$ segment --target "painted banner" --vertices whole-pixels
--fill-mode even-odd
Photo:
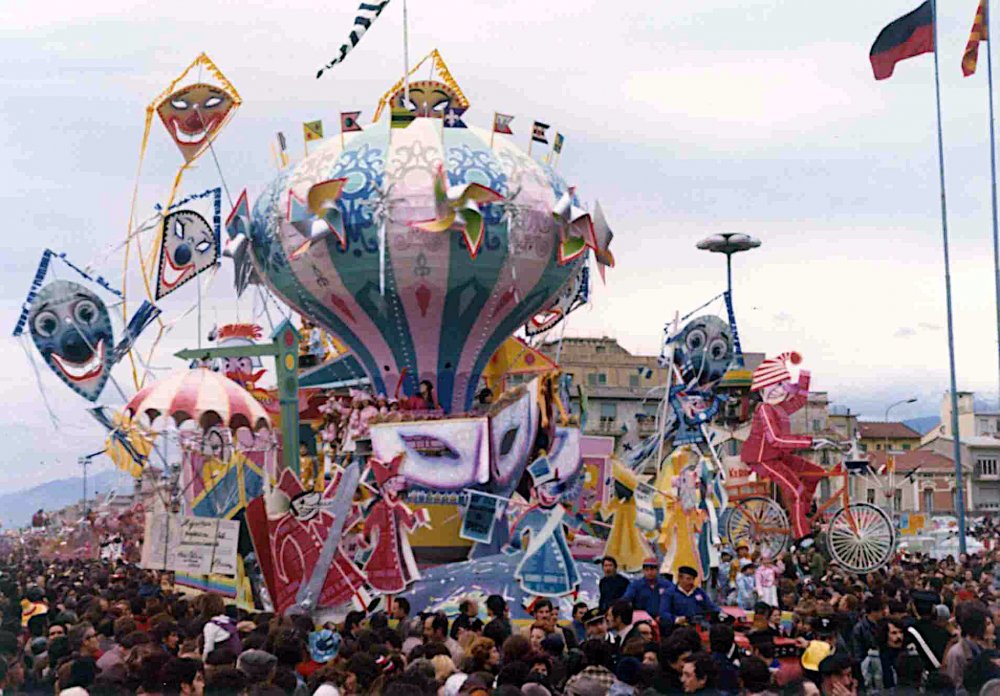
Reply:
[[[148,569],[169,570],[200,575],[215,574],[235,576],[237,572],[237,547],[239,535],[239,521],[194,517],[161,513],[147,513],[140,566]]]

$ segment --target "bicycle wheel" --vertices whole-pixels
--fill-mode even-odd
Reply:
[[[780,505],[770,497],[752,496],[736,503],[727,516],[725,529],[730,545],[736,548],[740,542],[746,543],[752,551],[759,550],[762,557],[769,558],[777,558],[786,549],[790,536],[790,527],[787,515]]]
[[[831,558],[847,570],[857,574],[869,573],[882,567],[890,560],[895,548],[896,537],[894,527],[888,515],[879,507],[866,503],[850,503],[847,508],[839,511],[832,519],[827,530],[827,543]]]

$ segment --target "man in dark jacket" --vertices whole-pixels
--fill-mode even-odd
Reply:
[[[618,572],[618,564],[615,558],[611,556],[605,556],[602,561],[602,567],[604,575],[599,582],[599,609],[606,612],[612,603],[624,595],[629,586],[629,580]]]
[[[633,580],[628,586],[622,598],[631,603],[634,609],[644,611],[652,617],[659,617],[663,612],[666,595],[674,587],[673,583],[658,577],[658,565],[655,557],[647,560],[643,563],[643,577]]]
[[[906,637],[906,646],[912,645],[923,661],[928,671],[936,672],[940,669],[946,647],[950,639],[948,631],[937,624],[935,617],[936,606],[940,603],[940,597],[936,592],[925,590],[913,592],[911,596],[918,618],[912,625],[907,628]]]
[[[720,692],[734,696],[739,693],[739,661],[737,657],[734,628],[726,624],[715,624],[710,628],[709,639],[709,645],[711,652],[711,656],[716,666],[716,688]]]

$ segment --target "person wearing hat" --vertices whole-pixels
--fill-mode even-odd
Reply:
[[[811,436],[791,434],[790,415],[806,405],[810,381],[809,371],[801,370],[797,384],[793,385],[786,363],[798,364],[802,360],[798,353],[786,352],[777,357],[764,360],[753,372],[751,390],[759,392],[762,402],[756,407],[752,420],[750,432],[741,450],[741,461],[757,474],[771,480],[781,489],[785,505],[788,506],[795,538],[808,537],[811,528],[808,513],[817,486],[825,471],[822,467],[794,454],[796,450],[812,447]]]
[[[671,582],[659,577],[657,559],[649,557],[642,562],[642,577],[631,581],[622,599],[631,603],[634,609],[644,611],[652,617],[662,616],[666,596],[674,586]]]
[[[937,671],[941,666],[945,650],[950,638],[948,631],[940,626],[935,619],[936,606],[940,603],[940,597],[935,591],[919,590],[911,593],[911,599],[918,618],[906,631],[905,642],[906,647],[912,646],[923,661],[928,671]]]
[[[662,622],[667,625],[682,624],[690,624],[719,614],[719,608],[704,589],[696,586],[698,571],[690,566],[681,566],[678,570],[677,584],[671,588],[667,594],[659,615]]]
[[[606,640],[607,636],[606,612],[598,608],[591,608],[584,614],[583,621],[586,631],[586,639]]]

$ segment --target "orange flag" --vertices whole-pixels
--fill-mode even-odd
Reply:
[[[963,75],[967,77],[974,74],[977,66],[979,45],[980,41],[984,41],[988,40],[988,35],[986,19],[987,5],[987,0],[980,0],[968,41],[962,59],[962,67]]]

